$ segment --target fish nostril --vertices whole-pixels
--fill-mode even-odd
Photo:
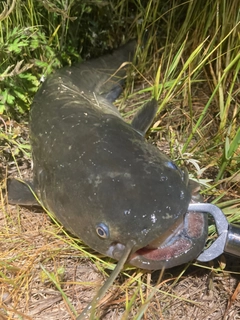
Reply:
[[[110,233],[109,234],[109,229],[107,225],[103,223],[101,223],[96,226],[96,231],[99,237],[103,238],[105,239],[109,237]]]

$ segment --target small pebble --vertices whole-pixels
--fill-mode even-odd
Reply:
[[[9,292],[6,291],[2,293],[1,298],[0,298],[2,303],[7,304],[8,304],[12,302],[12,298]]]

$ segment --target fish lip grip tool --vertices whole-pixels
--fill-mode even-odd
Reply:
[[[188,211],[192,211],[204,213],[208,214],[212,216],[215,222],[216,228],[218,235],[217,239],[206,249],[195,259],[200,262],[207,262],[212,260],[224,253],[240,257],[240,226],[228,223],[227,219],[221,209],[216,206],[212,204],[206,203],[196,203],[194,204],[189,204]]]

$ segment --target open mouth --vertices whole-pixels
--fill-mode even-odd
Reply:
[[[196,258],[200,253],[203,250],[207,236],[207,218],[204,214],[196,212],[187,212],[185,216],[181,217],[175,222],[173,226],[162,235],[153,241],[147,246],[138,250],[130,255],[128,262],[132,265],[145,269],[155,270],[163,268],[168,268],[188,262]]]

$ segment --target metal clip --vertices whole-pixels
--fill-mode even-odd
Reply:
[[[204,262],[210,261],[216,258],[220,255],[225,252],[225,247],[227,242],[228,234],[229,224],[225,216],[221,210],[221,209],[216,206],[212,204],[204,203],[198,203],[194,204],[190,204],[188,208],[188,211],[194,211],[211,214],[215,221],[216,229],[218,234],[218,238],[205,250],[197,257],[197,261]]]

